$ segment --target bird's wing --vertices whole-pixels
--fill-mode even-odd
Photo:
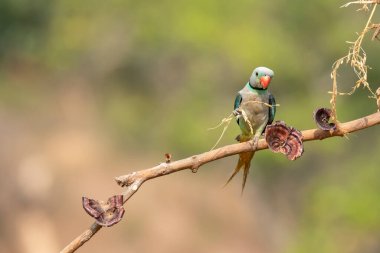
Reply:
[[[276,104],[274,96],[271,94],[269,94],[269,104],[272,106],[267,110],[269,110],[268,121],[267,125],[273,124],[272,123],[275,117],[276,111]]]
[[[242,97],[240,93],[241,92],[239,92],[236,97],[235,99],[234,106],[234,110],[238,109],[239,108],[242,101]]]

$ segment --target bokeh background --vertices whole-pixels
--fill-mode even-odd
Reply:
[[[311,2],[301,0],[243,1],[197,0],[190,1],[116,0],[103,1],[45,0],[0,0],[0,9],[0,252],[56,253],[91,224],[92,220],[81,208],[81,196],[105,200],[110,196],[121,192],[112,177],[153,166],[163,161],[165,152],[171,153],[174,160],[209,150],[217,140],[222,129],[207,131],[231,113],[235,93],[246,83],[254,67],[264,64],[276,72],[270,88],[280,105],[276,117],[299,129],[315,128],[311,113],[319,106],[329,106],[330,74],[332,62],[346,54],[348,45],[344,41],[353,41],[365,24],[368,13],[355,11],[359,7],[339,8],[345,1],[320,0]],[[380,138],[378,126],[349,135],[349,139],[336,138],[306,143],[304,156],[295,162],[288,161],[284,156],[267,151],[258,153],[255,157],[244,195],[240,196],[241,177],[237,177],[228,187],[222,188],[237,160],[236,156],[205,165],[195,174],[185,171],[148,182],[126,205],[126,214],[122,222],[111,228],[103,229],[78,252],[261,252],[265,253],[292,252],[380,252]],[[360,89],[352,96],[338,97],[338,115],[341,122],[376,112],[376,104],[365,89]],[[375,90],[380,84],[380,43],[367,37],[364,44],[370,65],[369,80]],[[354,85],[355,77],[349,67],[343,67],[338,80],[341,91],[347,91]],[[232,144],[240,129],[233,122],[219,145]],[[377,12],[373,21],[380,21],[380,16]]]

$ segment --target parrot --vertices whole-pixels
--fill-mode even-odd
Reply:
[[[266,67],[256,67],[253,71],[247,83],[237,94],[234,104],[234,109],[233,113],[242,133],[235,138],[239,142],[246,142],[253,139],[253,150],[239,154],[239,160],[232,174],[225,184],[226,186],[243,167],[243,180],[241,193],[243,193],[250,167],[250,164],[258,145],[258,141],[267,126],[273,122],[276,112],[276,104],[274,96],[268,91],[268,87],[274,76],[274,72],[270,69]]]

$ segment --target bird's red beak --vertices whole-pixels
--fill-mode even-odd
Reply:
[[[271,77],[269,76],[263,76],[260,78],[260,82],[263,88],[266,89],[270,83],[271,79]]]

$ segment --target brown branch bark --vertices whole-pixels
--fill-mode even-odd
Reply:
[[[190,169],[194,172],[201,166],[207,163],[226,157],[252,150],[253,146],[252,141],[229,145],[197,155],[169,163],[162,163],[154,167],[114,178],[120,186],[127,186],[126,190],[123,194],[124,200],[124,204],[138,190],[145,181],[173,173],[181,170]],[[311,129],[302,131],[303,139],[305,141],[320,140],[336,136],[344,136],[345,134],[357,131],[380,124],[380,112],[379,112],[348,122],[339,124],[337,130],[333,132],[325,131],[318,129]],[[96,223],[93,223],[89,228],[76,238],[61,251],[61,253],[69,253],[74,252],[95,235],[102,227]],[[267,149],[268,145],[264,139],[260,139],[257,150]]]

